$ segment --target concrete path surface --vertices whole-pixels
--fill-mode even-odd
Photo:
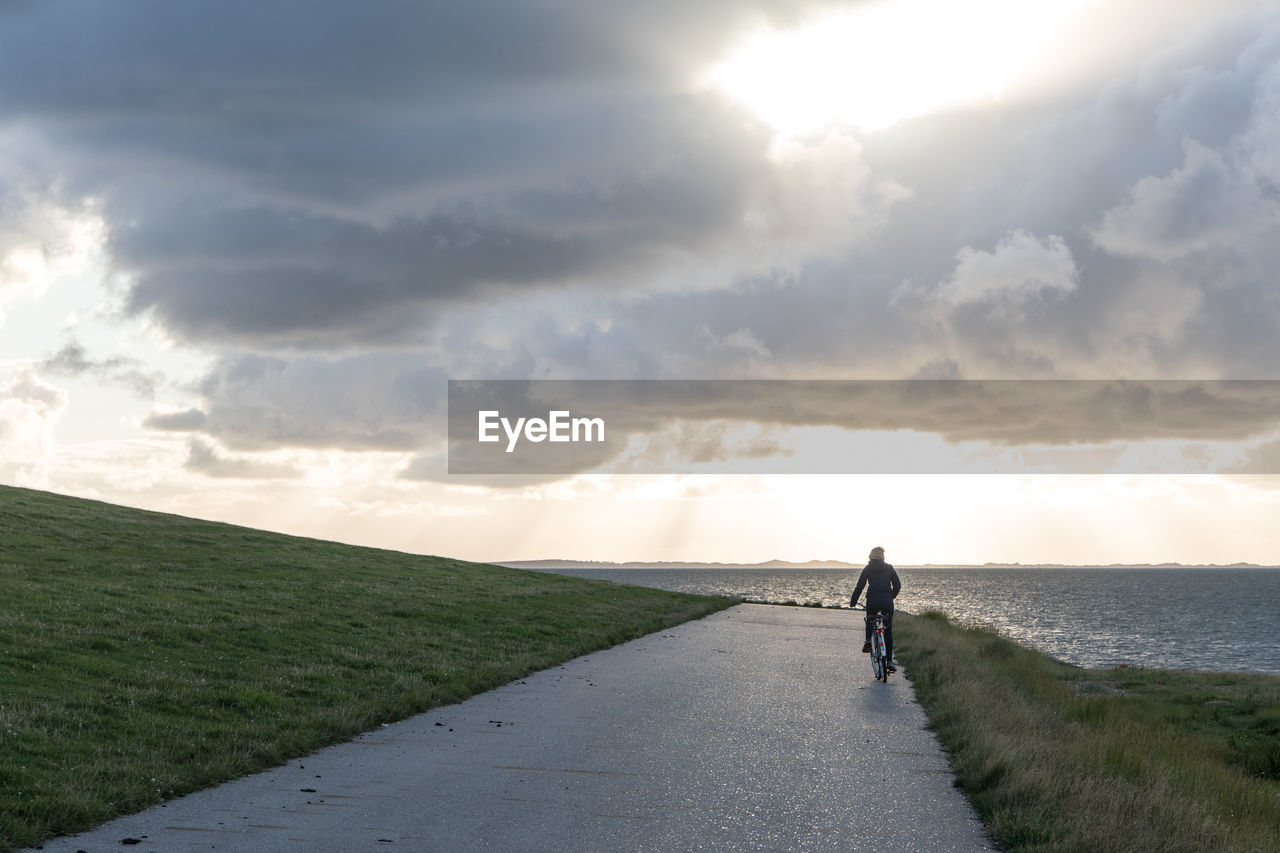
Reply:
[[[874,683],[862,645],[862,615],[847,611],[742,604],[725,612],[572,661],[488,693],[367,734],[274,770],[191,795],[86,833],[45,843],[44,851],[308,851],[925,851],[994,850],[961,794],[901,671],[886,684]]]

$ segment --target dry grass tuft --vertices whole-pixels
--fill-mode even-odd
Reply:
[[[900,651],[918,695],[957,771],[958,781],[1000,845],[1011,851],[1134,851],[1280,851],[1280,782],[1265,759],[1280,743],[1280,678],[1260,675],[1181,673],[1135,669],[1088,671],[1064,665],[988,630],[956,627],[939,614],[900,615],[895,623]]]

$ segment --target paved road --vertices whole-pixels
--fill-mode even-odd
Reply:
[[[248,853],[347,851],[977,851],[993,849],[960,793],[901,671],[886,684],[873,683],[861,646],[861,619],[849,611],[746,605],[569,662],[469,700],[379,730],[268,772],[192,795],[84,834],[47,843],[44,851],[244,851]]]

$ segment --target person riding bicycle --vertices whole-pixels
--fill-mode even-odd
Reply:
[[[885,549],[877,546],[870,551],[868,564],[864,567],[850,600],[850,607],[855,606],[864,588],[867,588],[866,617],[866,640],[862,653],[870,653],[873,627],[873,615],[882,612],[889,672],[897,672],[893,662],[893,643],[892,624],[894,601],[901,588],[901,582],[893,566],[884,561]]]

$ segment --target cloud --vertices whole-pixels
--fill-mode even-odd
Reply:
[[[0,38],[0,105],[27,129],[0,137],[8,161],[27,163],[51,200],[102,217],[119,308],[218,358],[197,389],[199,406],[153,412],[148,429],[196,433],[232,453],[291,446],[386,450],[428,457],[439,449],[444,377],[1075,377],[1260,375],[1280,354],[1268,275],[1275,251],[1251,224],[1271,193],[1277,16],[1176,4],[1188,26],[1149,39],[1149,52],[1110,55],[1102,77],[1092,63],[1068,88],[1022,93],[992,109],[931,114],[873,135],[834,130],[780,146],[752,115],[691,82],[760,14],[783,26],[804,20],[808,6],[715,3],[625,7],[580,3],[441,9],[401,4],[223,4],[216,15],[122,3],[89,10],[55,2],[4,7]],[[129,366],[64,347],[48,368],[117,376]],[[1113,13],[1140,21],[1150,5]]]
[[[1070,250],[1060,236],[1052,235],[1042,240],[1021,228],[1004,236],[990,253],[965,246],[956,255],[956,268],[950,279],[939,284],[933,294],[938,301],[953,306],[975,303],[1020,303],[1035,298],[1058,298],[1073,292],[1078,286],[1079,274]]]
[[[208,418],[204,411],[195,408],[169,412],[151,412],[144,418],[143,427],[149,429],[161,431],[192,432],[198,431],[204,427],[207,422]]]
[[[701,329],[706,336],[708,349],[714,351],[718,350],[727,352],[738,358],[745,360],[767,360],[772,357],[767,347],[751,329],[745,327],[736,329],[722,336],[716,336],[705,324]]]
[[[1280,21],[1274,6],[1178,29],[1166,46],[1094,87],[1038,107],[965,117],[939,116],[868,141],[867,162],[892,169],[916,194],[900,208],[907,221],[891,218],[878,242],[895,241],[890,257],[911,284],[894,292],[897,340],[918,342],[917,365],[950,364],[959,376],[1170,377],[1269,377],[1280,353],[1276,337],[1262,330],[1280,317],[1268,273],[1280,259],[1280,250],[1268,236],[1277,226],[1273,184],[1260,163],[1271,138],[1276,63],[1280,58]],[[942,251],[949,235],[979,253],[1020,230],[1037,237],[1057,234],[1075,266],[1075,288],[1049,288],[1030,300],[994,299],[997,276],[953,280],[959,271],[953,252],[944,268]],[[934,166],[911,159],[909,142],[920,133],[947,140],[947,154]],[[927,282],[944,282],[953,301],[938,300]],[[956,301],[979,296],[992,301]]]
[[[1232,162],[1222,152],[1188,141],[1183,166],[1165,175],[1144,177],[1129,189],[1125,201],[1105,214],[1100,224],[1089,231],[1096,245],[1114,254],[1169,263],[1197,252],[1248,248],[1264,233],[1273,232],[1280,223],[1280,207],[1266,197],[1252,171]]]
[[[899,281],[951,281],[940,293],[954,305],[1012,304],[1086,290],[1077,246],[1081,207],[1095,218],[1105,182],[1075,180],[1082,166],[1122,163],[1127,184],[1151,164],[1124,160],[1135,138],[1118,134],[1139,107],[1156,112],[1170,92],[1144,80],[1125,104],[1112,97],[1079,107],[1080,127],[1020,105],[997,125],[974,113],[929,117],[877,138],[835,131],[779,146],[752,115],[691,82],[759,16],[783,26],[805,19],[808,4],[666,4],[662,16],[588,4],[515,4],[501,12],[385,4],[375,15],[359,4],[220,4],[218,15],[195,15],[125,3],[88,11],[56,3],[6,7],[0,47],[0,105],[27,117],[28,136],[8,146],[61,178],[67,196],[94,196],[110,233],[107,247],[127,314],[154,320],[184,342],[264,351],[405,348],[451,333],[460,316],[480,306],[500,325],[503,306],[538,312],[563,292],[602,304],[613,325],[591,338],[607,370],[710,373],[734,368],[731,353],[695,336],[657,353],[636,351],[695,303],[715,339],[744,330],[772,355],[767,369],[808,370],[840,364],[874,372],[873,351],[907,347],[922,365],[943,357],[968,366],[967,344],[990,331],[956,324],[956,351],[945,352],[888,303]],[[1171,134],[1193,126],[1179,117],[1205,109],[1203,97],[1162,107]],[[556,342],[532,341],[527,350],[552,360]],[[559,328],[567,351],[580,330]],[[842,329],[876,346],[852,347]],[[911,133],[933,138],[939,147],[910,142]],[[1058,336],[1082,333],[1074,317]],[[1187,77],[1178,92],[1208,85]],[[713,311],[737,315],[726,329]],[[1239,90],[1244,75],[1217,84]]]
[[[9,367],[0,376],[0,481],[40,488],[47,486],[49,469],[57,446],[52,432],[67,407],[68,397],[64,390],[43,381],[31,363],[20,363]]]
[[[159,371],[145,369],[143,362],[136,359],[120,356],[113,356],[97,361],[93,360],[84,346],[72,338],[58,350],[41,361],[38,366],[41,371],[57,375],[72,376],[89,375],[103,382],[125,387],[138,396],[150,399],[167,380]]]
[[[148,197],[142,210],[115,199],[130,225],[112,230],[112,257],[131,282],[123,305],[129,314],[150,316],[187,340],[320,350],[335,345],[384,345],[416,341],[445,313],[462,305],[572,287],[623,296],[634,292],[726,288],[743,276],[788,269],[868,240],[883,226],[886,212],[909,194],[894,182],[869,176],[856,141],[835,136],[779,153],[722,103],[674,94],[646,104],[605,104],[605,127],[578,142],[573,125],[561,127],[563,156],[575,158],[575,175],[563,165],[541,170],[536,153],[523,153],[506,181],[451,199],[420,190],[389,213],[284,199],[259,200],[247,186],[239,199],[225,199],[221,190],[179,199]]]
[[[168,328],[187,339],[245,341],[297,345],[386,340],[412,331],[427,321],[426,306],[461,298],[473,291],[499,290],[557,280],[584,271],[600,260],[587,257],[602,251],[572,236],[562,237],[435,214],[424,219],[402,219],[381,228],[358,222],[260,208],[255,210],[219,211],[209,219],[185,218],[177,227],[164,226],[115,245],[118,258],[134,262],[137,278],[127,297],[126,308],[131,314],[150,313]]]
[[[1259,40],[1249,57],[1263,66],[1257,74],[1252,100],[1249,126],[1232,141],[1243,162],[1272,188],[1280,186],[1280,151],[1276,150],[1280,142],[1280,61],[1275,55],[1278,49],[1270,42],[1278,36],[1266,32]],[[1263,51],[1264,46],[1272,49]]]
[[[1245,458],[1238,464],[1227,469],[1225,473],[1240,475],[1271,475],[1280,474],[1280,439],[1262,442],[1249,448],[1245,454]],[[1269,488],[1274,488],[1278,485],[1272,477],[1260,484]]]
[[[890,303],[915,323],[906,330],[929,339],[920,349],[926,356],[913,375],[919,378],[977,376],[1014,378],[1060,376],[1065,366],[1078,359],[1082,330],[1064,325],[1063,308],[1078,300],[1082,276],[1069,245],[1059,234],[1041,238],[1026,230],[1016,229],[1002,236],[990,252],[964,245],[954,256],[954,267],[947,277],[930,286],[904,280],[893,292]]]
[[[4,322],[3,306],[20,297],[37,297],[45,291],[51,282],[62,276],[86,273],[100,250],[104,239],[104,225],[91,201],[69,205],[45,192],[6,181],[5,169],[0,172],[0,326]]]
[[[911,190],[888,178],[873,176],[864,159],[861,142],[851,133],[831,131],[806,141],[791,140],[770,146],[766,184],[750,200],[743,215],[758,240],[791,244],[809,259],[857,244],[881,230],[891,206],[912,197]]]
[[[301,358],[293,360],[255,356],[239,356],[221,360],[200,383],[201,407],[173,412],[154,411],[143,422],[147,428],[166,431],[198,432],[236,450],[260,450],[284,447],[333,448],[356,450],[417,450],[432,441],[431,424],[440,420],[446,381],[441,369],[423,364],[420,357],[384,353],[340,359]]]
[[[1275,336],[1263,330],[1280,320],[1280,305],[1273,296],[1273,270],[1280,261],[1280,247],[1272,237],[1280,223],[1275,151],[1280,132],[1274,113],[1280,102],[1280,29],[1273,14],[1228,71],[1187,73],[1180,83],[1195,94],[1175,101],[1180,114],[1199,106],[1200,127],[1206,115],[1222,114],[1222,104],[1214,105],[1209,96],[1227,104],[1231,113],[1241,101],[1249,105],[1241,120],[1205,134],[1212,146],[1189,136],[1182,141],[1181,160],[1171,169],[1146,175],[1130,184],[1122,199],[1085,230],[1100,250],[1129,264],[1129,287],[1113,299],[1127,301],[1136,327],[1146,327],[1165,364],[1189,363],[1191,354],[1198,356],[1193,371],[1203,372],[1207,363],[1222,376],[1269,377],[1280,350]],[[1140,308],[1134,298],[1144,290],[1153,296]],[[1184,115],[1179,125],[1198,127]]]
[[[185,464],[186,469],[212,477],[261,480],[268,479],[290,479],[302,476],[302,472],[294,466],[258,460],[252,458],[229,456],[216,449],[213,444],[194,436],[188,443],[188,453]]]
[[[622,7],[603,14],[588,4],[503,4],[503,8],[434,9],[406,3],[384,4],[372,15],[364,5],[329,1],[263,9],[254,3],[227,3],[215,15],[181,14],[129,2],[89,11],[58,3],[5,7],[0,48],[0,106],[28,117],[33,136],[18,153],[40,149],[42,168],[75,192],[99,198],[126,313],[152,318],[185,341],[320,350],[336,345],[382,346],[416,339],[456,304],[569,286],[611,290],[729,286],[737,275],[762,272],[872,233],[882,210],[902,194],[890,181],[869,179],[855,140],[832,138],[773,158],[768,132],[720,94],[696,90],[691,81],[752,10],[737,4],[670,5],[662,22]]]

